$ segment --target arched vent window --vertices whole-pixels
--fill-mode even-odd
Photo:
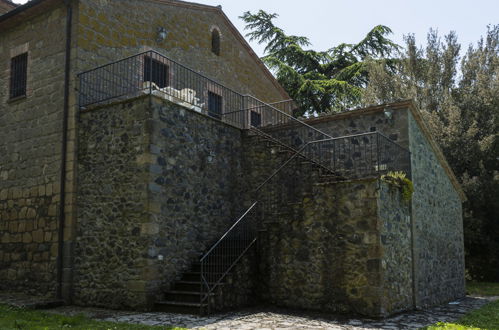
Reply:
[[[220,56],[220,33],[217,29],[213,29],[212,32],[211,48],[212,52],[218,56]]]

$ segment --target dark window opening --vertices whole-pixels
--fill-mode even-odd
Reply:
[[[16,56],[11,59],[10,84],[10,99],[14,98],[24,96],[26,95],[27,77],[27,68],[28,54],[24,52],[23,54]]]
[[[208,92],[208,114],[213,117],[219,119],[221,119],[222,115],[222,96],[212,92]]]
[[[147,56],[144,59],[144,76],[143,81],[150,81],[156,84],[159,88],[163,88],[169,86],[169,66],[165,64],[160,61],[153,59]]]
[[[218,56],[220,56],[220,34],[218,30],[214,29],[212,32],[212,52]]]
[[[251,111],[250,116],[251,126],[256,127],[260,127],[261,125],[261,114],[254,111]]]

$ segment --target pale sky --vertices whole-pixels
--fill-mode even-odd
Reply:
[[[457,32],[459,41],[465,49],[472,43],[476,43],[481,35],[485,35],[487,24],[499,24],[499,0],[344,0],[256,0],[246,1],[224,0],[192,0],[196,2],[212,5],[221,5],[226,14],[244,36],[244,24],[238,17],[245,11],[255,12],[262,9],[270,13],[279,13],[279,18],[275,23],[289,34],[305,36],[311,40],[313,49],[324,50],[343,42],[348,43],[354,43],[360,41],[371,28],[379,24],[386,25],[392,29],[394,33],[391,37],[396,43],[403,44],[403,35],[410,33],[415,33],[418,44],[425,44],[426,34],[430,28],[437,29],[442,37],[452,30]],[[251,43],[257,54],[262,55],[263,47]],[[25,3],[25,0],[13,1],[19,3]]]

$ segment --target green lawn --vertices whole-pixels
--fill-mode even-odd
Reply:
[[[5,330],[33,329],[34,330],[64,329],[99,330],[118,330],[125,329],[129,330],[150,329],[182,329],[180,328],[175,328],[118,323],[94,321],[82,315],[74,316],[68,316],[56,315],[37,311],[11,307],[4,305],[0,305],[0,329]]]
[[[479,309],[466,314],[454,323],[439,323],[425,328],[423,329],[432,330],[452,329],[459,330],[472,330],[476,329],[485,330],[499,330],[499,301],[490,303]],[[499,283],[475,282],[469,282],[467,285],[467,293],[486,296],[499,296]]]
[[[466,287],[467,294],[472,294],[488,296],[499,296],[499,283],[485,282],[467,282]]]

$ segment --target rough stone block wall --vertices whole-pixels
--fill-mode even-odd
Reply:
[[[412,173],[415,191],[412,200],[412,214],[414,219],[416,278],[417,307],[425,307],[445,302],[465,295],[463,230],[462,217],[462,204],[459,196],[446,173],[438,161],[427,139],[424,135],[419,125],[411,114],[408,121],[410,138],[410,147],[412,155]]]
[[[396,187],[386,183],[379,185],[378,198],[378,215],[380,223],[380,240],[379,261],[372,262],[372,267],[381,267],[383,277],[382,278],[383,287],[380,293],[382,307],[380,314],[387,315],[403,311],[409,310],[414,308],[413,278],[412,229],[412,224],[410,210],[410,201],[404,200],[402,196],[400,187]]]
[[[87,111],[81,114],[79,148],[79,180],[77,241],[75,246],[74,299],[77,304],[104,306],[118,308],[148,308],[161,295],[161,288],[166,288],[196,261],[206,249],[227,230],[234,219],[234,204],[238,199],[237,183],[240,176],[240,155],[241,131],[212,118],[155,97],[144,96],[133,100]]]
[[[355,312],[372,316],[382,316],[412,308],[412,266],[409,203],[401,200],[399,188],[391,188],[375,180],[320,184],[317,168],[301,160],[292,162],[273,178],[268,186],[257,194],[263,203],[271,203],[272,208],[263,207],[262,231],[259,237],[259,248],[261,260],[259,270],[259,295],[262,300],[280,306],[338,312]],[[246,136],[244,140],[243,169],[247,175],[247,181],[254,189],[291,156],[258,142],[258,137]]]
[[[203,74],[240,93],[248,93],[260,99],[270,102],[280,101],[285,98],[235,35],[226,21],[218,12],[202,8],[148,0],[121,0],[118,5],[113,1],[81,0],[78,5],[77,19],[78,23],[78,69],[82,71],[151,49],[155,50],[190,68]],[[221,53],[219,57],[211,52],[211,34],[214,27],[219,29],[221,36]],[[167,30],[167,37],[164,41],[157,42],[158,30],[161,26]]]
[[[342,114],[337,114],[316,119],[309,119],[307,123],[320,130],[334,137],[338,137],[356,134],[378,131],[399,144],[404,147],[408,147],[409,140],[407,122],[408,111],[405,109],[392,110],[392,118],[388,119],[382,111],[347,112]]]
[[[410,226],[400,226],[392,220],[400,218],[402,222],[407,223],[408,205],[400,203],[400,192],[394,191],[395,197],[388,196],[387,188],[380,189],[384,184],[376,180],[328,184],[315,184],[312,193],[303,197],[302,203],[296,204],[293,211],[266,226],[267,231],[262,234],[261,247],[262,259],[261,266],[262,285],[261,292],[263,299],[279,306],[336,312],[353,312],[371,316],[384,316],[395,312],[403,308],[411,308],[407,304],[407,296],[411,297],[412,289],[407,277],[411,275],[411,266],[406,262],[401,264],[399,272],[389,275],[394,266],[404,259],[399,253],[393,250],[400,239],[406,244]],[[387,278],[396,282],[390,285],[386,283]],[[392,213],[389,217],[385,214],[388,210]],[[403,253],[408,246],[404,245]]]
[[[156,231],[150,223],[148,207],[147,181],[149,177],[147,155],[149,139],[146,123],[150,115],[149,98],[139,99],[81,113],[79,126],[78,179],[79,192],[77,202],[78,217],[77,230],[77,238],[74,249],[74,303],[81,305],[104,306],[110,308],[138,308],[147,304],[147,296],[149,275],[147,252],[150,240],[150,233]]]
[[[64,7],[59,6],[25,22],[1,31],[0,38],[0,289],[24,291],[34,294],[54,295],[56,290],[56,267],[58,234],[58,211],[60,188],[60,168],[61,158],[63,83],[64,42],[65,12]],[[26,96],[13,100],[9,100],[10,69],[11,57],[28,52],[27,91]]]
[[[149,177],[147,182],[151,213],[151,223],[156,229],[147,252],[147,258],[153,262],[158,275],[156,279],[157,285],[167,286],[198,260],[206,250],[221,237],[243,210],[240,198],[241,158],[241,131],[210,117],[160,99],[152,98],[152,116],[149,122],[149,127],[151,136],[149,148],[150,158]]]

